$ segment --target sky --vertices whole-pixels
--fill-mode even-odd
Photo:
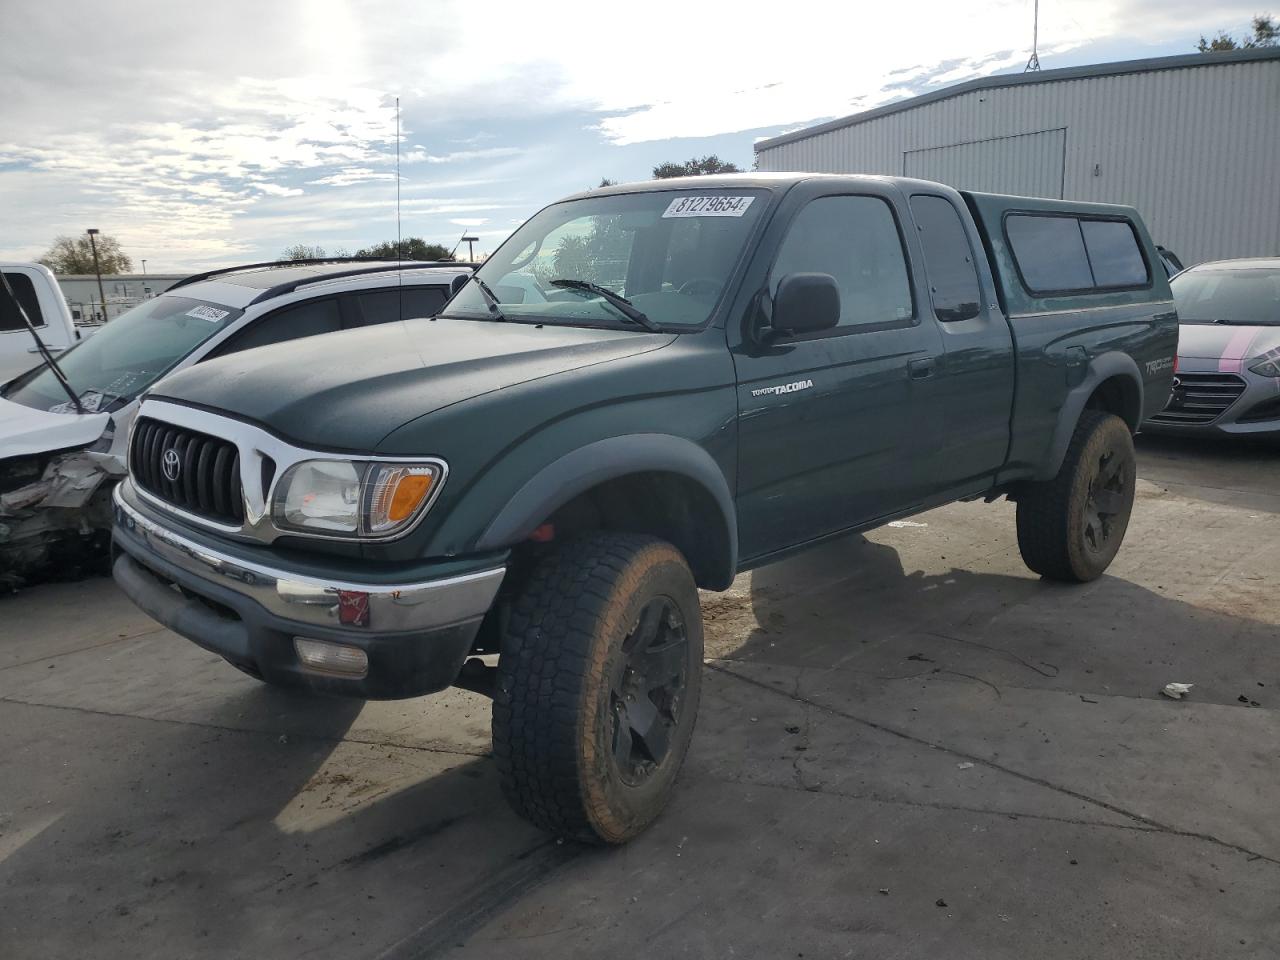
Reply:
[[[914,3],[692,4],[562,0],[537,4],[318,0],[220,0],[218,4],[0,0],[23,15],[5,17],[7,46],[0,68],[0,259],[33,259],[56,237],[95,227],[112,236],[151,273],[181,272],[273,258],[298,243],[345,251],[396,237],[396,96],[400,98],[401,233],[453,246],[464,232],[480,238],[476,252],[488,252],[539,207],[601,180],[645,180],[656,163],[713,153],[749,170],[756,140],[984,75],[1022,70],[1031,49],[1032,0],[918,0]],[[1200,34],[1245,33],[1256,4],[1191,0],[1042,0],[1039,31],[1042,68],[1192,52]]]

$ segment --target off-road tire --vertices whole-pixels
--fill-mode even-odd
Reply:
[[[691,740],[699,699],[703,649],[701,613],[696,585],[683,555],[673,545],[644,535],[601,533],[564,543],[536,564],[512,611],[501,645],[492,722],[493,747],[504,793],[519,815],[555,835],[593,843],[622,844],[642,832],[665,807]],[[654,657],[662,652],[684,672],[673,693],[644,694],[649,707],[616,702],[620,678],[636,678],[631,666],[636,654],[624,651],[624,643],[639,644],[642,611],[649,626],[660,615],[664,639],[677,636],[671,624],[682,619],[682,638],[644,647]],[[660,763],[643,757],[638,770],[618,760],[620,730],[629,709],[649,711],[653,698],[663,705],[659,719],[672,718]],[[646,751],[645,738],[626,725],[626,757]],[[628,773],[642,779],[627,783]]]
[[[1057,476],[1050,481],[1030,484],[1018,496],[1016,518],[1019,549],[1028,568],[1047,578],[1070,582],[1086,582],[1096,579],[1107,569],[1121,545],[1131,513],[1136,483],[1136,463],[1132,434],[1124,421],[1114,415],[1094,410],[1084,410],[1074,432]],[[1111,509],[1100,513],[1101,502]]]

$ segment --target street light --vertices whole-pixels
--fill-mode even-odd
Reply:
[[[95,268],[95,271],[102,309],[102,319],[105,323],[107,319],[107,311],[105,297],[103,290],[101,274],[95,238],[99,234],[99,230],[95,228],[89,228],[87,231],[91,244]]]
[[[469,262],[474,263],[474,249],[473,244],[479,240],[479,238],[474,236],[462,236],[461,241],[468,243],[469,249]]]
[[[144,278],[146,277],[146,265],[147,261],[144,257],[141,261],[142,270]]]

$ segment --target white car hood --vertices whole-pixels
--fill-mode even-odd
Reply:
[[[109,413],[90,414],[56,413],[38,410],[0,398],[0,460],[15,456],[30,455],[89,445],[101,437],[110,419]]]

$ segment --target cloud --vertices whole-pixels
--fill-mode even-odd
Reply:
[[[449,221],[452,224],[464,227],[479,227],[489,222],[489,218],[456,218]]]
[[[429,153],[423,147],[417,147],[402,156],[402,162],[407,163],[416,163],[423,162],[433,164],[454,163],[514,156],[521,152],[519,148],[511,147],[499,147],[470,150],[455,151],[440,155],[433,155]]]

